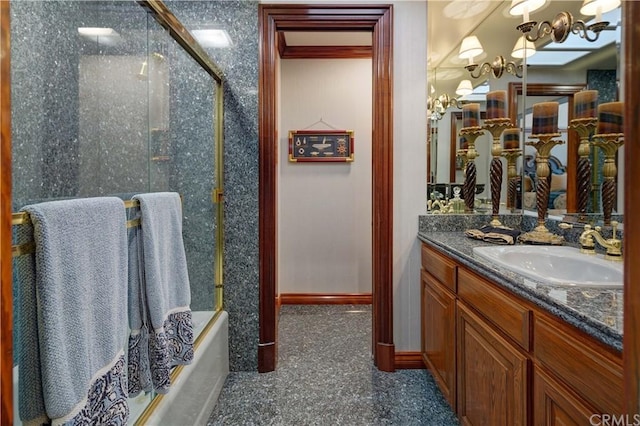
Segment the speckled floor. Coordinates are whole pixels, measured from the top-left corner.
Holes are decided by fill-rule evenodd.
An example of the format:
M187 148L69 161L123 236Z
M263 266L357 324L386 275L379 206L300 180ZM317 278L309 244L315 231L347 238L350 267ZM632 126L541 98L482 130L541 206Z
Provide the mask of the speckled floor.
M217 405L209 419L208 425L427 425L441 426L457 425L458 421L437 388L430 374L425 370L399 370L394 373L379 372L373 365L371 358L371 307L362 305L333 305L311 306L283 305L279 325L279 362L277 371L271 373L233 372L228 376Z

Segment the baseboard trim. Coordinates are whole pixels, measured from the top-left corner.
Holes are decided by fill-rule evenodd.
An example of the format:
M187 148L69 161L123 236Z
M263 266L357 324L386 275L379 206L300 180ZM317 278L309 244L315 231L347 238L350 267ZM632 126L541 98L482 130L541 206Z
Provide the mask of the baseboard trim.
M322 304L355 304L372 305L372 293L357 293L337 294L315 293L281 293L279 296L279 300L281 304L302 304L300 305L311 304L315 305Z
M277 357L276 344L275 342L269 342L267 343L260 343L258 346L258 372L265 373L275 371L276 367L276 361Z
M376 346L376 350L375 363L378 370L386 372L395 372L395 346L392 344L378 342Z
M419 352L395 352L395 369L426 369L422 359L422 354Z

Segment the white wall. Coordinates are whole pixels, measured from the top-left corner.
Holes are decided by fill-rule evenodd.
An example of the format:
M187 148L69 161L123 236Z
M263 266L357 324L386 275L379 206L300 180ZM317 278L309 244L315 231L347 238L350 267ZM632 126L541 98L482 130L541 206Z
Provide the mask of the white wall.
M281 105L279 139L278 273L279 293L370 293L372 280L371 191L372 164L371 159L372 111L372 59L286 59L280 61L280 83L279 98ZM333 128L354 131L354 163L293 163L288 161L288 131L293 130L327 130Z
M427 66L426 1L391 1L394 6L394 151L394 216L393 220L394 242L393 246L394 306L394 340L396 351L420 351L420 242L417 238L418 228L418 216L426 212L426 190Z

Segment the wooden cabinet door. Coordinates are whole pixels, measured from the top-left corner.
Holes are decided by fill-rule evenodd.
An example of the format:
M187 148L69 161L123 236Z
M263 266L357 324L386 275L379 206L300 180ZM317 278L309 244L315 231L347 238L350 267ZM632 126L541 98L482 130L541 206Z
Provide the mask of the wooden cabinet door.
M527 390L528 360L523 354L495 331L489 325L462 302L457 302L457 327L458 331L457 366L458 379L457 388L457 412L461 423L466 425L507 426L527 425Z
M534 426L579 426L600 423L600 417L593 417L596 410L588 405L588 403L578 396L566 386L559 382L536 365L534 368L534 385L533 396Z
M422 354L423 360L432 373L441 390L451 406L455 411L456 385L455 358L455 296L447 290L430 275L423 270L421 279L422 295Z

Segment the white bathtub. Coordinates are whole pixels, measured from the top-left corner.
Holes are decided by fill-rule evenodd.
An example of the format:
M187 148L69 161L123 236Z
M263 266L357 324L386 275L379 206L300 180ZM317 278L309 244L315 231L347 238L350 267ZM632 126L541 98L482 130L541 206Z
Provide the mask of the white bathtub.
M173 381L169 392L158 399L157 404L152 414L143 424L148 425L166 425L170 424L191 425L206 424L208 418L215 405L229 371L228 330L228 312L222 311L211 328L201 338L194 354L194 360L190 365L184 366L177 379ZM129 400L130 410L129 424L133 425L151 401L149 395L141 395ZM213 313L209 312L193 312L194 336L198 336L206 326ZM14 395L14 425L21 425L18 409L18 367L13 368Z
M229 371L228 328L228 313L223 310L211 329L204 335L195 352L192 364L184 367L176 380L172 383L170 392L161 396L152 414L144 424L149 425L197 425L206 424L207 420L215 405ZM198 321L194 318L195 328Z

